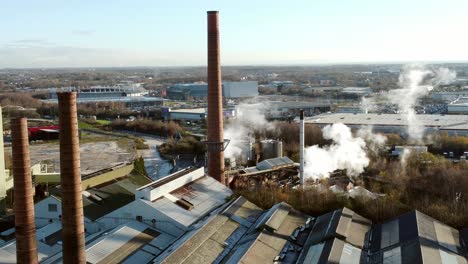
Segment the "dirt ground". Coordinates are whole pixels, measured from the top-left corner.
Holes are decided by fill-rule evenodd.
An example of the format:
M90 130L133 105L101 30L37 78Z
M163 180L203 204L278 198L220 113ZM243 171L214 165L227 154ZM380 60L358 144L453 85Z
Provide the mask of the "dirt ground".
M121 141L110 141L92 142L80 144L81 172L83 174L87 174L99 170L111 167L119 163L132 161L134 157L134 152L129 145L131 143ZM59 157L59 147L58 143L51 144L47 143L35 144L30 145L30 150L31 166L45 160L49 164L51 164L49 172L60 172ZM11 147L5 147L5 155L11 155Z

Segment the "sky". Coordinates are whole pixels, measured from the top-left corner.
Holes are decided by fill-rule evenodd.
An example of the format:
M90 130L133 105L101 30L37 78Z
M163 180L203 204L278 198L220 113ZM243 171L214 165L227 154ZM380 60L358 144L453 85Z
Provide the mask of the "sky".
M223 65L277 65L351 63L414 62L468 62L467 0L292 0L284 1L244 0L228 1L182 0L176 1L158 0L3 0L0 9L0 68L106 67L167 66L206 66L206 10L220 10L221 60Z

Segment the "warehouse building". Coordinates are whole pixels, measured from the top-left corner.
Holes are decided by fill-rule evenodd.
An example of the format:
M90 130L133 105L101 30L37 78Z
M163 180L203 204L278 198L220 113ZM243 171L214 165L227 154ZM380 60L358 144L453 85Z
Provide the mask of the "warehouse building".
M450 92L435 92L431 93L431 97L433 100L449 102L455 100L460 97L468 97L468 89L466 90Z
M177 84L170 86L167 90L167 96L169 99L176 100L203 99L207 97L208 85L205 83L191 83L189 84ZM258 83L255 81L243 81L241 82L223 82L222 87L222 93L224 98L232 99L243 98L249 98L258 96Z
M206 108L184 109L176 109L164 108L162 111L162 117L166 120L175 120L194 121L198 121L205 120L207 116L207 113Z
M332 113L330 114L324 114L307 118L305 122L315 124L322 127L331 124L342 123L352 128L358 129L364 126L372 126L374 131L384 133L389 133L406 134L408 124L405 115L399 114L363 114L341 113ZM425 127L425 133L445 132L451 135L463 135L468 136L468 115L438 115L420 114L415 116L420 123L420 124Z
M142 108L144 107L149 108L163 106L163 99L158 97L152 97L148 96L148 91L139 84L130 84L128 85L106 86L94 86L87 88L78 88L72 87L57 89L49 89L49 99L42 101L54 103L57 103L57 92L62 91L73 91L77 92L77 103L81 104L84 103L97 103L101 102L112 103L123 103L128 108Z
M462 247L459 231L417 211L413 211L381 224L375 225L372 230L372 235L368 243L369 247L368 263L441 263L445 264L454 263L464 264L468 263L465 257L463 257L464 251Z
M288 119L293 118L298 116L300 111L303 110L305 115L308 116L316 115L322 113L329 112L331 109L331 104L328 102L318 102L296 101L289 101L285 102L281 101L269 101L261 103L253 104L245 104L236 106L236 111L238 114L244 112L247 116L249 113L249 111L259 111L260 113L264 113L267 119Z
M461 97L453 101L447 105L447 113L450 114L467 115L468 113L468 96L466 97Z

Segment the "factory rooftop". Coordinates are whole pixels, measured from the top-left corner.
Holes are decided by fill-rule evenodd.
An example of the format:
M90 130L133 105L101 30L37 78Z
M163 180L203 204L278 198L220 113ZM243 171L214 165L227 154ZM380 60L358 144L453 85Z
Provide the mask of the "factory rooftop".
M287 168L296 166L296 164L292 160L287 157L281 157L277 158L267 159L260 162L254 167L249 167L245 168L242 170L242 174L252 174L264 172L270 170L275 170L283 168Z
M283 252L290 252L287 259L285 253L281 260L294 260L298 255L297 251L289 251L289 247L300 248L296 244L306 238L311 226L305 226L312 222L311 218L295 210L285 203L280 203L267 210L262 210L241 196L201 224L199 229L189 233L181 239L181 242L176 243L164 253L155 259L153 263L270 263Z
M145 224L138 222L129 222L129 223L119 226L97 239L86 248L87 259L87 263L147 263L169 246L177 238Z
M381 263L387 260L398 260L402 263L455 263L464 264L468 263L466 257L466 244L461 243L460 235L459 231L448 226L418 211L413 211L381 224L375 225L372 230L372 235L369 241L369 263Z
M241 197L229 201L233 191L205 174L204 168L190 167L147 184L126 178L90 189L84 195L86 239L86 263L299 263L393 263L453 263L466 264L468 230L458 231L417 211L413 211L381 224L374 224L368 219L347 208L338 209L316 218L293 208L286 203L280 202L265 210ZM37 229L38 258L41 263L62 263L61 209L59 200L52 196L36 204L36 223L38 216L46 222ZM0 263L16 263L16 243L14 239L0 246ZM275 158L259 163L260 169L272 169L295 165L289 158ZM117 194L124 195L122 204L114 204L111 197Z
M321 125L325 125L338 123L342 123L346 125L359 125L394 126L407 126L408 122L404 114L382 114L338 113L332 113L330 114L324 114L306 118L305 122ZM436 128L440 130L468 130L468 115L439 115L419 114L415 117L423 126L428 127Z

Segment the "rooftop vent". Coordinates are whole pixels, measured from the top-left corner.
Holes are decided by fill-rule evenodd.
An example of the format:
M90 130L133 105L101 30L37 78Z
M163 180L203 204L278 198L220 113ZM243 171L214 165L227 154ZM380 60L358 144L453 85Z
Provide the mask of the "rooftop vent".
M190 202L182 198L182 199L177 200L175 203L185 209L190 211L191 210L193 209L194 205Z

